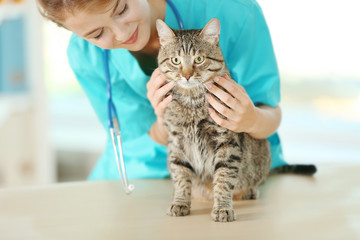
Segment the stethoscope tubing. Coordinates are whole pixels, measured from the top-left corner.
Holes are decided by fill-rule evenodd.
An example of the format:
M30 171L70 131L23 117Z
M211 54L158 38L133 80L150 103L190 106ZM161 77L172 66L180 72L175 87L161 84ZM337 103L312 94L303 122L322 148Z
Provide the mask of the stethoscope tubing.
M109 65L109 50L104 48L103 58L104 63L105 75L107 87L107 105L108 121L108 125L110 133L118 170L122 183L125 193L128 194L132 193L135 188L134 184L129 184L127 178L125 163L123 155L122 142L121 137L120 122L118 121L118 117L117 112L112 99L112 90L110 74ZM167 2L173 11L179 25L180 29L184 29L183 22L179 12L174 4L171 0L167 0ZM116 123L114 125L114 119Z

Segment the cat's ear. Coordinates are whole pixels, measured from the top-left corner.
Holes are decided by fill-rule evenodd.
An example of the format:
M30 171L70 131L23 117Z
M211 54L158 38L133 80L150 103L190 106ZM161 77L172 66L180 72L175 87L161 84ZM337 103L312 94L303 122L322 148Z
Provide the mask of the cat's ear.
M216 18L214 18L210 20L202 30L198 37L200 37L207 41L211 43L218 43L220 34L220 23L218 19Z
M159 19L157 19L156 22L156 26L160 41L160 44L163 45L167 43L168 41L172 40L175 36L175 35L171 28L169 28L167 24L163 21Z

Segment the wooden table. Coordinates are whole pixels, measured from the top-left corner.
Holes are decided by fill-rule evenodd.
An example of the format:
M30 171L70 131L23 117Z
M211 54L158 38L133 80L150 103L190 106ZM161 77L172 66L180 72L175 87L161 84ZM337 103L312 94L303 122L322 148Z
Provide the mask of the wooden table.
M7 189L0 190L0 239L9 240L16 239L37 240L76 239L81 240L100 239L104 240L115 239L223 239L230 237L234 239L314 239L318 240L327 239L360 239L360 165L342 165L320 166L317 174L313 177L287 175L273 176L261 187L262 194L260 200L236 201L234 205L238 220L231 223L217 223L212 221L210 214L212 203L193 201L191 215L184 217L169 217L165 213L171 200L172 188L170 180L140 180L132 181L136 186L135 192L129 196L124 194L119 181L80 182L49 185L51 186Z

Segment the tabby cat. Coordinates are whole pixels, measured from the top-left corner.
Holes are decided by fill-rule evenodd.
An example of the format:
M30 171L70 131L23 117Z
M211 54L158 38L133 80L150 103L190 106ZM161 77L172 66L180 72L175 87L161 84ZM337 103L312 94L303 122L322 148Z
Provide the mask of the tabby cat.
M184 216L190 214L191 196L194 192L206 195L214 201L211 215L214 221L227 222L234 221L236 217L232 204L233 199L257 199L257 187L265 180L269 173L271 160L269 144L267 140L254 139L246 133L236 133L220 126L213 121L208 112L209 105L206 99L207 90L204 85L210 82L214 84L213 80L215 76L230 75L225 63L219 44L220 24L218 19L214 18L201 30L171 30L162 20L157 20L156 25L160 40L161 47L159 51L158 60L159 68L166 77L167 81L173 81L175 85L172 91L173 99L165 111L164 122L169 135L168 142L168 167L173 181L174 189L173 201L168 210L167 214L171 216Z

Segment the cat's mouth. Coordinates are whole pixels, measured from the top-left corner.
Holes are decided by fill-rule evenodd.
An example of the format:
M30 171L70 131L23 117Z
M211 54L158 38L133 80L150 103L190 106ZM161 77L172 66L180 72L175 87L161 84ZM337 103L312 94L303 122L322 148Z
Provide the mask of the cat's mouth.
M198 80L193 77L191 77L188 79L187 79L184 77L183 77L177 81L177 85L178 85L183 88L186 89L190 89L198 87L199 87L201 84L202 86L201 81Z

